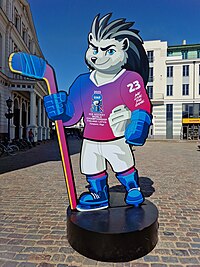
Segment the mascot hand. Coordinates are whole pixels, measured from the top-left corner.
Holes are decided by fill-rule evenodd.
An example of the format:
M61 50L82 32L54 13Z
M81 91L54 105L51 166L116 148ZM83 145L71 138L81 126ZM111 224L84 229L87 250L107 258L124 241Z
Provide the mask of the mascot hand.
M125 134L126 142L130 144L138 146L142 146L145 142L145 141L148 136L149 128L151 124L152 119L152 115L143 110L135 110L137 111L133 111L131 115L131 122L127 127L125 131Z
M72 104L71 102L67 100L67 96L66 92L62 91L59 91L61 92L55 94L49 95L44 97L44 103L45 109L49 118L50 119L55 121L56 120L63 120L61 121L66 122L68 121L72 118L74 113L74 109Z

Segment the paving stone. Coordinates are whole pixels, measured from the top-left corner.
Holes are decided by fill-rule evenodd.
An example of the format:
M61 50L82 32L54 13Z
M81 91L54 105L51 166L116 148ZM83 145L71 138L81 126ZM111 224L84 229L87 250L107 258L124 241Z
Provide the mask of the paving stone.
M14 259L17 260L28 260L30 255L31 254L17 254Z
M151 264L151 267L167 267L167 264L158 263L155 263Z
M173 255L180 256L189 256L189 254L187 250L179 249L173 249L171 250Z
M36 266L39 267L55 267L56 265L57 264L46 263L48 262L43 262L41 263L40 263Z
M0 258L3 259L13 259L14 258L16 254L11 252L0 252Z
M200 249L189 249L189 253L193 256L195 255L200 256Z
M193 257L189 258L183 257L185 258L181 258L179 259L182 264L190 264L188 263L194 264L198 264L199 263L198 259Z
M149 262L158 262L159 261L159 257L158 256L148 255L146 256L144 256L144 261Z
M37 264L35 263L24 262L20 263L17 267L37 267Z
M178 258L177 257L167 256L162 256L162 261L168 263L174 263L178 262Z
M51 261L56 262L64 262L66 258L66 255L64 254L54 254L51 259Z
M25 252L42 252L46 249L43 247L27 247L22 251Z
M154 253L160 255L170 255L171 253L172 252L168 249L154 249Z
M177 249L178 248L189 248L190 247L188 243L184 242L176 242Z
M3 265L3 267L15 267L20 263L18 262L10 261L6 261Z

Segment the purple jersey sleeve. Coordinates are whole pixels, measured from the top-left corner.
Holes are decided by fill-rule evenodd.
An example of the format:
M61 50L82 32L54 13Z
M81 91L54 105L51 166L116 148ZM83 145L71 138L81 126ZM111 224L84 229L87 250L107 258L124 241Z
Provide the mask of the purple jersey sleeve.
M121 96L123 100L125 105L132 111L139 109L147 111L149 113L151 113L151 104L145 88L144 83L142 78L138 73L134 72L128 71L127 75L124 78L121 83L121 87L120 88L121 92Z
M62 124L65 126L71 126L77 123L81 118L83 114L83 109L81 99L81 76L78 76L71 86L69 90L69 91L68 101L70 101L74 108L74 114L72 118L68 121Z

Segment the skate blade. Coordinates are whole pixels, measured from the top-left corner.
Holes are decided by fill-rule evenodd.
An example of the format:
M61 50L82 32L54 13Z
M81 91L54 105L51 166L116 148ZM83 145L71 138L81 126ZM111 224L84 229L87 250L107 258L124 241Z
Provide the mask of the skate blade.
M96 207L98 206L94 207L89 206L91 207L88 206L87 208L84 204L84 206L79 204L80 205L77 205L76 209L79 211L85 211L89 212L90 211L94 211L108 208L110 206L107 205L99 207L100 206Z

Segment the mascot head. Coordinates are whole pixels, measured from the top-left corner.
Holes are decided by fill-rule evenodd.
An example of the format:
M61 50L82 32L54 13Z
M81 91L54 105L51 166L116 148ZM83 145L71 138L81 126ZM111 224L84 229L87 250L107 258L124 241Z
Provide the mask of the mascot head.
M109 20L112 14L110 13L100 18L100 14L96 16L92 24L91 30L88 36L88 47L85 58L87 64L91 70L95 70L104 73L118 73L121 69L125 69L137 72L141 75L146 86L148 81L149 69L148 59L145 51L143 47L143 42L140 36L138 35L139 31L135 29L129 29L133 26L134 22L125 22L125 19L118 19L113 21L109 23Z

